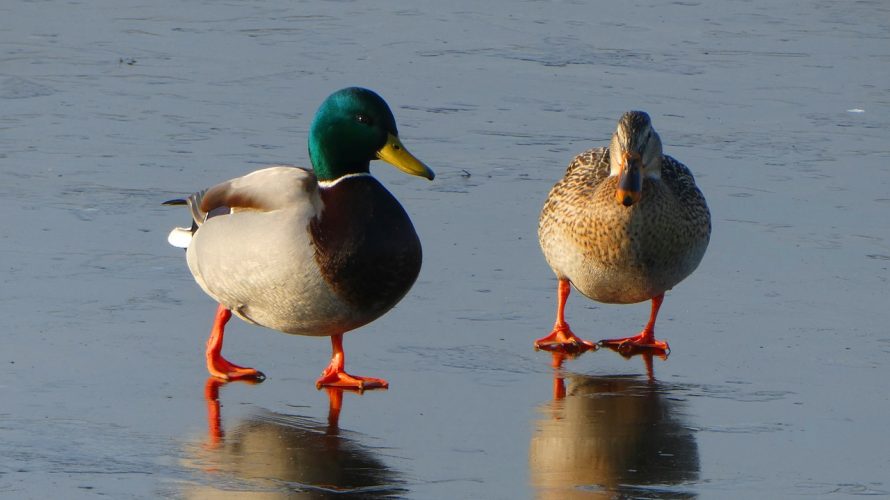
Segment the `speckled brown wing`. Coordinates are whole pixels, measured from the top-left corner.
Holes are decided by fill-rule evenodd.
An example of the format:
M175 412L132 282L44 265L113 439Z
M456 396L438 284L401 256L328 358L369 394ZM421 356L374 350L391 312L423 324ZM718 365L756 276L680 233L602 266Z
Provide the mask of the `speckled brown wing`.
M685 219L695 222L689 226L697 233L691 239L709 239L711 227L710 213L704 196L697 186L692 172L682 163L670 156L664 154L661 171L661 180L682 203L678 205L684 212Z
M572 223L567 216L571 211L568 207L575 207L580 208L586 205L586 200L591 199L598 186L609 176L609 163L608 148L601 147L588 150L579 154L572 160L567 168L564 176L553 186L546 200L539 219L539 233L548 223L567 224Z
M562 274L556 263L550 256L564 252L560 247L566 237L574 240L583 239L587 230L583 227L583 222L588 218L586 212L600 185L609 176L609 148L601 147L588 150L577 155L570 163L564 175L551 189L540 214L538 228L539 242L550 265L558 275Z
M570 163L566 170L563 181L573 184L577 183L590 189L595 189L609 174L609 150L605 147L600 147L585 151L577 155Z

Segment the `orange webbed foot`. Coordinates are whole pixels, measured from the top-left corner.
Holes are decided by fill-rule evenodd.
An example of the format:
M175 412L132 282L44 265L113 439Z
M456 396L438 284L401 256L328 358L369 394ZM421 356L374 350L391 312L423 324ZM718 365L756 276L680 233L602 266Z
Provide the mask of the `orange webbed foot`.
M265 375L261 372L253 368L239 366L230 362L221 356L207 356L207 367L209 372L212 376L225 381L242 380L247 380L259 382L265 380Z
M635 336L623 338L610 339L600 340L599 345L610 348L624 355L629 356L645 352L650 352L661 357L666 358L670 353L670 348L667 341L659 340L654 339L651 333L644 332Z
M568 324L565 320L565 305L571 289L571 285L568 279L561 278L558 280L557 297L557 311L556 320L552 332L548 335L535 341L533 347L537 350L541 349L553 352L569 354L579 354L591 350L597 350L598 346L594 343L577 337L571 330Z
M536 350L544 350L552 352L567 353L582 353L591 350L598 350L597 344L580 338L573 333L567 325L555 327L550 334L535 341L534 346Z
M323 387L333 387L363 391L367 389L387 389L389 384L386 380L377 378L353 376L345 372L345 356L342 344L342 334L331 335L332 349L332 357L330 362L321 375L316 381L316 388L320 389Z
M649 352L665 359L670 353L670 348L667 341L656 340L654 336L654 329L658 313L664 298L664 294L659 294L651 299L652 304L649 321L642 331L636 336L621 338L601 340L599 345L613 349L621 354L629 357L639 353Z
M388 382L383 379L368 377L353 376L340 369L333 368L329 366L316 381L316 388L320 389L323 387L333 387L363 391L367 389L388 389Z
M217 308L215 320L206 347L205 355L206 365L210 375L225 381L240 380L249 380L260 382L265 379L265 375L256 369L244 367L231 363L221 355L225 330L225 326L231 317L231 310L221 304Z

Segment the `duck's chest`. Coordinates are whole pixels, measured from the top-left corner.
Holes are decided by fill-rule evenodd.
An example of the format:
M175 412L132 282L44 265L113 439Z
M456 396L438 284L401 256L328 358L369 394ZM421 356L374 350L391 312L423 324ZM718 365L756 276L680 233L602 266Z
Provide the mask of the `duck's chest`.
M321 214L311 221L309 228L315 250L315 260L324 279L336 295L353 307L367 312L384 311L390 308L404 296L414 282L420 270L422 258L421 245L409 217L397 200L377 181L370 176L347 180L319 190L323 207Z
M571 232L585 252L605 262L616 263L630 261L641 263L680 245L676 240L679 232L685 232L688 222L676 208L676 200L672 193L656 183L645 182L642 199L628 208L615 200L615 188L608 184L598 189L585 205L579 206L577 214L572 222Z

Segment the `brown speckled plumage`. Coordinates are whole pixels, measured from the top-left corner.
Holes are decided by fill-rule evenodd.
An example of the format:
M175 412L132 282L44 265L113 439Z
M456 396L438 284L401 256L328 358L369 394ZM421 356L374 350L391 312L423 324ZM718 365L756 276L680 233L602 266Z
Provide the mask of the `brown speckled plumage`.
M550 191L539 219L539 240L545 257L559 279L569 279L577 290L595 300L608 303L634 303L648 300L670 289L693 272L703 257L709 240L711 225L708 207L688 168L678 161L661 153L660 138L653 132L641 131L639 127L651 128L647 114L635 112L623 116L610 147L595 148L576 155L563 176ZM629 140L630 146L646 160L647 154L661 157L659 179L656 159L651 168L644 166L641 200L628 207L617 202L618 177L610 174L610 148L622 155L628 146L627 137L643 137Z

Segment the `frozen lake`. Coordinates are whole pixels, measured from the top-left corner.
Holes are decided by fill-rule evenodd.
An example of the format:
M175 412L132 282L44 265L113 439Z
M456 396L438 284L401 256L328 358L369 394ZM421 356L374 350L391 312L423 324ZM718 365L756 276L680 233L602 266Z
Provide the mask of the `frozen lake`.
M0 7L0 337L0 497L19 498L245 498L323 498L333 492L409 498L768 498L890 495L888 360L890 356L890 5L883 1L615 2L328 2L8 1ZM308 164L305 139L313 112L328 93L351 84L374 88L391 104L405 145L439 174L431 184L376 163L372 172L403 202L424 245L424 267L412 291L393 311L344 339L352 372L389 379L390 390L344 394L337 426L329 412L329 391L316 391L313 382L330 357L328 339L287 336L233 320L225 353L268 374L263 384L208 385L202 352L216 306L192 280L181 252L166 243L166 233L188 215L160 203L272 163ZM714 227L709 251L697 272L667 295L656 332L674 349L668 360L654 359L655 382L647 382L644 361L603 350L567 360L555 371L549 353L532 351L532 341L551 331L557 284L538 247L535 226L544 198L575 153L606 143L620 114L630 108L649 112L669 154L690 166L711 207ZM649 305L602 305L572 294L567 319L580 336L594 340L637 333L647 318Z

